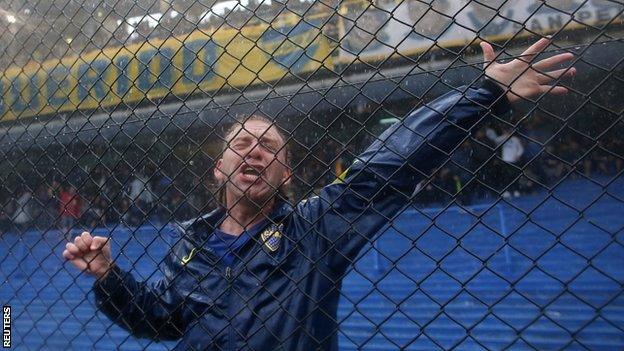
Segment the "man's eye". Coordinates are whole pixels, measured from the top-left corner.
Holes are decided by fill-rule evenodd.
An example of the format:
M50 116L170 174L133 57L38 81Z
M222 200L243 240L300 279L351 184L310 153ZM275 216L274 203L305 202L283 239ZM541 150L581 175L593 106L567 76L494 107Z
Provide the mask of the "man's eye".
M246 147L246 143L242 141L238 141L240 142L235 142L231 144L231 147L235 149L242 149Z
M277 146L271 143L261 143L262 147L273 153L276 153L278 150Z

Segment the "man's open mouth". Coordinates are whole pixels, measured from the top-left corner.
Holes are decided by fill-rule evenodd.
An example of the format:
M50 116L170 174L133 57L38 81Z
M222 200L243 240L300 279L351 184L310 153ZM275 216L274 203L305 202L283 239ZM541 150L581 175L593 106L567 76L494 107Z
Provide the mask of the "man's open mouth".
M250 179L255 179L261 176L262 172L262 169L256 167L248 166L244 166L241 172L244 177Z

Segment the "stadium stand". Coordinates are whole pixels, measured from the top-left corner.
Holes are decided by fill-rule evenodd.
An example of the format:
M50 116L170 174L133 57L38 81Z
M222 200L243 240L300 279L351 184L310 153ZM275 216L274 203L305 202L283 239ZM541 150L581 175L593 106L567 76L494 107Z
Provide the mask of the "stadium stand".
M470 349L498 349L509 347L514 350L551 349L583 349L579 344L602 350L615 350L624 343L620 329L624 322L624 310L619 281L624 277L624 222L621 199L624 195L624 176L610 180L603 178L565 181L555 187L550 197L546 192L490 203L422 209L411 207L396 217L391 226L383 231L371 247L365 250L344 280L339 312L341 350L394 350L400 347L410 350L446 349L455 346ZM133 338L93 309L92 295L85 301L92 282L73 270L63 269L59 257L63 244L58 242L59 231L40 232L30 231L21 236L6 234L0 244L2 269L7 275L8 289L1 289L0 299L11 299L15 312L14 340L28 340L31 348L56 349L93 348L135 350L161 350L173 347L171 342L159 343ZM113 236L119 265L131 269L140 279L155 280L158 276L157 266L172 239L168 230L146 226L131 229L119 226L113 230L99 229L96 234Z

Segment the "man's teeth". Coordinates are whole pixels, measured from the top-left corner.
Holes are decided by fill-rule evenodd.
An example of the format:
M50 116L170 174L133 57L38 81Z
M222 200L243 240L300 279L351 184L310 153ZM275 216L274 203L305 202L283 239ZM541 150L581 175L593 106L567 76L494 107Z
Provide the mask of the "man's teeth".
M243 174L248 175L256 175L256 176L260 174L256 169L252 168L246 168L243 172Z

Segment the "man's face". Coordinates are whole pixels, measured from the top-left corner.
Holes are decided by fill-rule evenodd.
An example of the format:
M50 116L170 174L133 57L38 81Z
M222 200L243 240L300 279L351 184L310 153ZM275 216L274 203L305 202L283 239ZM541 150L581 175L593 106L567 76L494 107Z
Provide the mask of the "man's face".
M260 206L274 196L280 186L287 184L290 180L291 171L286 164L286 160L283 140L275 127L265 121L252 119L244 123L244 125L233 130L228 136L228 146L224 152L215 169L215 178L221 183L226 183L226 198L230 201L239 199Z

